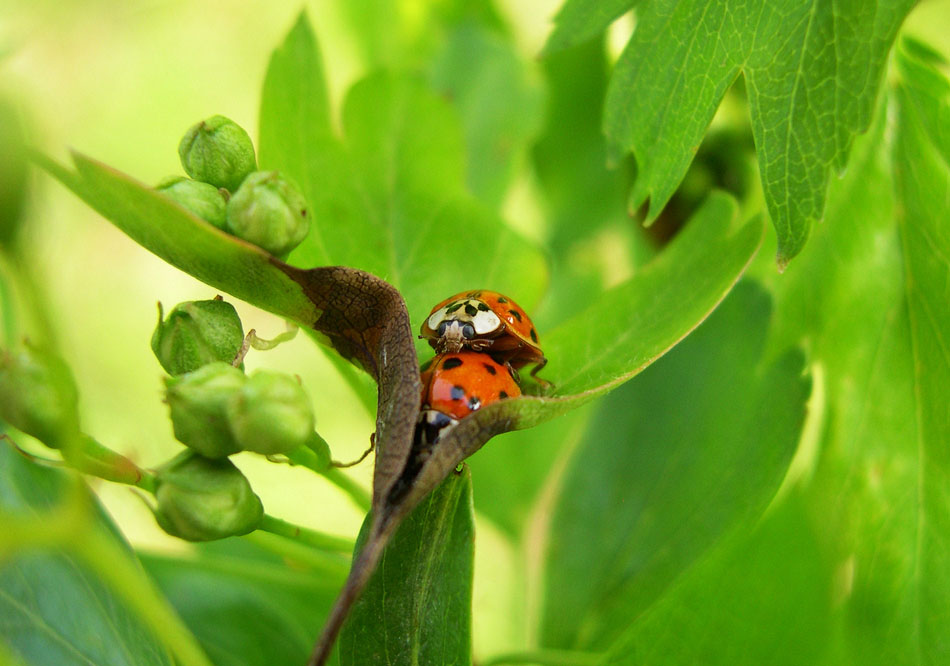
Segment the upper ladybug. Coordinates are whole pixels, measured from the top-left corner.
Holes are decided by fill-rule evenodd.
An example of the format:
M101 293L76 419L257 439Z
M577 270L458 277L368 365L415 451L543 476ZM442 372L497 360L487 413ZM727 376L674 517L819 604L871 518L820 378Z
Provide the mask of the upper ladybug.
M499 362L506 362L516 369L531 363L536 364L532 376L548 362L540 347L536 330L531 320L522 308L510 299L494 291L476 290L456 294L435 306L421 328L421 334L438 353L454 353L466 347L476 351L488 352Z

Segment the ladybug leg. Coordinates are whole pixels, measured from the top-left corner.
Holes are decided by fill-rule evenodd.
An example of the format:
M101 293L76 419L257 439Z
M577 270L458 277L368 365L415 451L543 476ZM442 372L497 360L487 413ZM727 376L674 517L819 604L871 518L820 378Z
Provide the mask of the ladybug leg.
M376 443L376 434L374 431L370 436L370 446L357 460L346 463L335 461L331 461L331 467L338 468L348 468L359 464L375 449Z
M537 376L537 373L547 364L548 360L543 356L530 373L530 377L536 381L542 388L547 389L553 388L553 383L543 378Z
M468 341L468 346L474 351L478 352L482 352L491 347L494 341L491 339L476 339Z

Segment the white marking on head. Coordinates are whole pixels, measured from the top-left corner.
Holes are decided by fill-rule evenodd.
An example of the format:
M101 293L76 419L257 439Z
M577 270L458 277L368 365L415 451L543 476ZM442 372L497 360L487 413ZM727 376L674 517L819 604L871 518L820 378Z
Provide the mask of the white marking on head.
M432 330L436 330L438 326L445 318L446 312L448 305L441 308L432 314L429 318L427 322L428 327Z
M475 330L476 334L482 335L490 333L500 328L502 323L498 316L491 310L485 311L479 310L472 319L472 324Z
M433 313L427 321L428 327L435 332L444 321L470 323L476 334L481 335L489 334L502 327L502 320L492 311L477 308L482 302L476 299L462 299L450 303ZM466 312L466 307L476 310L475 314L471 315ZM452 309L451 313L447 312Z

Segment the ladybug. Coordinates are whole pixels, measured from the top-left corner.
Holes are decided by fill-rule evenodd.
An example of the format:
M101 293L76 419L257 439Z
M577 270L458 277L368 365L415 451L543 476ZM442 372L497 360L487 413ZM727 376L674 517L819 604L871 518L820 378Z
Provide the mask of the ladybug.
M439 353L456 352L464 348L490 353L497 362L510 364L516 369L532 363L536 364L531 373L533 377L547 362L540 347L536 330L531 320L522 308L509 298L497 292L485 290L476 290L457 294L443 301L434 307L421 327L421 337L427 339L432 347Z
M422 445L435 443L446 430L457 424L459 420L484 406L501 400L521 396L521 390L509 365L497 362L488 355L468 350L452 353L445 353L435 357L422 373L422 406L416 433L417 442Z

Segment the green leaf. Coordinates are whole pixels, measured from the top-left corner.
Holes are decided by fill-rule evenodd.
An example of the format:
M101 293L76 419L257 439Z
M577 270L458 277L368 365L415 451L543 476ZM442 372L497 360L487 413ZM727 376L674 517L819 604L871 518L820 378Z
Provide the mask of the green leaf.
M601 119L608 76L607 54L603 40L594 40L581 46L551 55L541 62L548 92L545 129L533 149L533 163L544 198L552 277L548 296L533 317L541 332L560 323L622 279L615 264L635 266L644 263L653 251L648 248L641 228L631 224L623 202L632 177L629 160L620 168L608 169L606 142L601 130Z
M868 128L889 47L913 0L831 3L814 0L789 4L732 0L724 2L653 0L638 13L637 28L615 68L606 103L604 128L617 153L633 150L640 170L630 201L634 209L650 198L649 219L657 216L680 183L722 97L741 72L745 76L761 179L769 212L778 236L778 262L781 268L802 249L812 225L822 217L831 169L844 170L853 136Z
M527 395L486 405L466 418L440 441L444 460L459 456L453 465L478 450L490 437L512 430L532 427L570 411L621 385L659 358L703 321L732 288L757 250L764 229L760 218L755 218L736 228L736 203L727 195L718 193L711 196L688 225L661 254L624 283L608 291L589 306L540 338L549 362L544 368L543 377L554 384L542 395ZM526 384L528 391L538 389Z
M450 32L444 49L433 61L431 76L434 87L449 98L459 111L464 130L466 157L466 183L473 194L493 208L499 207L514 176L524 157L528 141L540 128L541 102L540 90L528 81L524 65L510 40L469 20Z
M312 325L317 318L317 310L295 281L273 263L273 258L262 250L226 233L199 219L159 192L101 163L74 152L75 173L45 158L37 157L43 167L92 207L139 244L171 264L212 286L223 290L238 298L305 325Z
M933 663L946 661L950 655L943 619L950 617L950 448L950 412L947 407L950 384L950 312L946 291L950 280L950 229L946 223L946 202L950 193L950 155L947 126L950 115L950 84L940 75L942 85L921 86L921 81L933 80L939 76L933 68L905 53L900 57L906 84L897 89L898 118L894 158L897 165L898 221L901 242L913 372L914 439L918 450L918 528L916 544L918 575L914 590L919 608L918 642L922 662Z
M711 317L668 355L602 402L586 435L572 457L552 519L547 559L541 643L549 647L604 650L670 591L670 585L706 553L737 530L759 518L780 485L797 444L810 382L802 376L802 354L793 351L773 361L762 356L770 319L770 298L760 287L742 282Z
M657 604L638 619L629 632L612 647L605 664L636 664L661 662L665 664L758 665L763 664L797 666L820 662L826 651L829 629L831 572L801 501L794 501L772 513L750 534L731 540L685 574Z
M639 4L640 0L566 0L554 19L555 27L544 47L544 54L547 55L580 44L593 38L606 30L611 23Z
M259 163L262 170L280 170L295 181L313 210L329 214L324 208L331 193L347 185L347 174L338 167L343 160L338 143L333 136L328 95L321 54L305 13L301 13L284 42L272 54L270 68L262 90L260 115L259 148ZM305 241L306 249L298 249L291 257L305 253L313 266L331 264L323 237L325 229L312 227ZM271 74L275 70L296 70L297 76L279 77ZM281 119L273 123L269 119Z
M587 308L576 314L541 339L549 362L542 374L555 384L554 396L594 397L627 380L668 350L703 320L731 289L758 248L763 232L762 220L757 218L739 225L736 203L728 195L716 193L711 196L681 233L653 261L642 268L628 281L604 293Z
M477 287L502 291L528 307L540 300L546 268L539 250L505 226L501 219L465 192L464 140L460 122L450 106L415 76L378 70L355 84L347 94L342 111L343 138L334 138L321 119L323 104L318 103L316 128L310 123L311 105L305 93L325 86L316 41L306 21L301 19L271 59L264 87L261 111L261 162L268 168L277 168L298 182L315 211L311 235L289 258L298 266L337 264L359 268L387 280L401 291L415 320L421 322L433 305L453 293Z
M197 548L195 555L182 557L140 554L143 563L217 666L246 666L305 663L341 580L307 571L297 563L292 564L275 557L262 557L255 548L250 555L244 551L248 544L230 538L211 548Z
M471 664L471 610L474 534L470 474L466 467L460 475L452 475L407 517L392 538L360 600L355 604L340 636L338 651L341 665ZM366 521L358 547L367 536L370 522Z
M856 142L852 162L844 179L833 184L829 196L826 222L818 227L806 253L776 282L776 334L771 347L780 348L794 340L807 339L816 370L820 440L802 477L810 501L822 516L823 537L843 581L838 585L832 663L941 663L947 660L938 619L948 613L946 599L950 597L946 487L949 465L945 452L948 363L940 341L946 330L946 303L937 296L950 278L946 258L950 253L940 202L950 185L947 161L941 150L939 108L947 109L947 80L913 52L903 51L897 60L902 74L900 93L884 98L870 133ZM896 136L896 144L888 146L889 132Z
M0 244L7 249L16 246L23 224L23 214L28 191L27 182L27 152L25 148L25 135L23 119L10 99L0 95L0 151L6 156L0 164Z
M521 539L524 527L534 511L536 501L559 456L566 447L570 447L581 438L589 422L593 405L587 405L531 429L506 433L499 436L467 461L479 485L477 506L479 514L489 518L516 542Z
M399 5L385 0L353 0L340 5L343 18L347 20L361 57L367 68L374 68L391 64L400 57L405 47L404 28Z
M26 664L101 664L137 666L172 665L172 659L150 631L80 558L66 550L31 550L16 552L0 561L0 635L7 646ZM79 497L68 492L78 481L61 472L30 463L7 445L0 446L0 510L10 517L38 517L61 506L63 501L77 501ZM110 521L84 487L81 498L89 502L90 528L108 533L128 556L133 557ZM4 550L14 544L0 537ZM0 516L0 535L7 531ZM36 530L42 531L45 527L37 522Z

